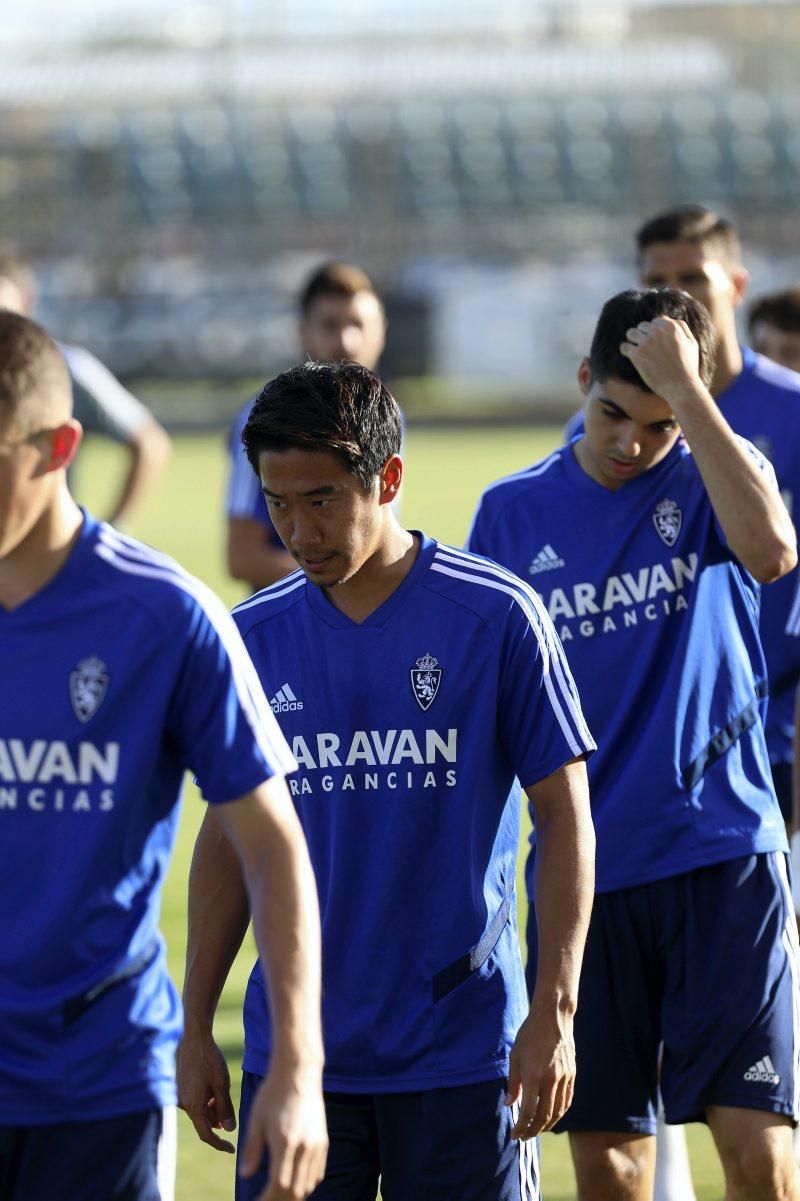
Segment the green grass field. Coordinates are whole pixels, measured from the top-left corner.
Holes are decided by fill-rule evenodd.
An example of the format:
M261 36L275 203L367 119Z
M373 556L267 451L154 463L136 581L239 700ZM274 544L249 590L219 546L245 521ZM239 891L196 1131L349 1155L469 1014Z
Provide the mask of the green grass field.
M522 427L497 430L427 430L409 433L406 458L407 474L402 501L402 522L458 545L463 542L477 497L485 485L498 476L527 466L558 443L559 429ZM225 462L222 437L186 436L178 439L167 475L156 494L148 499L131 533L168 552L217 591L229 604L235 603L243 594L226 576L223 557L223 500ZM193 789L188 786L174 861L163 898L162 927L169 946L172 975L180 983L185 943L186 883L193 839L202 814L202 805ZM180 1115L177 1201L225 1201L233 1195L233 1160L199 1143L188 1120ZM254 953L249 945L236 963L221 1003L215 1033L229 1059L233 1081L238 1079L242 1043L241 1010L243 991ZM76 492L101 517L111 494L119 460L116 448L90 442L82 450ZM545 1201L572 1201L575 1189L566 1139L548 1135L541 1141ZM697 1126L689 1130L690 1151L698 1201L710 1201L723 1195L721 1177L706 1128Z

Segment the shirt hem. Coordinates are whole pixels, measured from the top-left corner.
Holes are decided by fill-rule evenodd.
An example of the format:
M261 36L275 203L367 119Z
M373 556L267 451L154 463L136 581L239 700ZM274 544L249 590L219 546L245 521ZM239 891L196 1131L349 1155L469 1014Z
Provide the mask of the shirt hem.
M342 1076L332 1073L323 1073L323 1089L327 1091L360 1094L367 1093L374 1094L425 1091L485 1082L506 1077L508 1073L508 1058L470 1070L449 1073L440 1071L411 1076L396 1076L383 1074L379 1076ZM245 1054L242 1067L243 1071L263 1077L267 1069L267 1056L250 1052Z
M62 1102L27 1108L17 1102L7 1108L0 1102L0 1126L18 1127L78 1124L123 1116L177 1105L177 1093L173 1084L163 1083L139 1090L125 1089L118 1094L87 1099L78 1095Z
M694 870L752 854L764 854L774 852L788 853L788 847L784 836L777 833L766 838L744 841L739 846L729 842L722 846L707 848L682 858L679 871L674 864L649 871L644 871L603 880L596 884L595 892L599 894L647 884L681 875Z

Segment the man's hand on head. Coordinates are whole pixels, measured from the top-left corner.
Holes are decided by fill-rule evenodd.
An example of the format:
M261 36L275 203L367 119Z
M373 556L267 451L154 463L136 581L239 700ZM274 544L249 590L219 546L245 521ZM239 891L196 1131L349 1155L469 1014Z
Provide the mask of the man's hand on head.
M645 384L657 395L671 402L674 395L682 396L687 388L703 388L699 373L699 346L686 322L665 316L660 316L651 321L644 321L626 331L626 341L621 344L620 351L632 362Z

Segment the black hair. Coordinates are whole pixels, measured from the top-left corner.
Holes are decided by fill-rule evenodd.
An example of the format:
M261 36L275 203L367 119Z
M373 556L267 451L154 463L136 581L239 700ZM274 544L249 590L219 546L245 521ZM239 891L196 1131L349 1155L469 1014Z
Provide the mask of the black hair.
M606 302L601 312L588 355L592 381L603 381L614 379L633 384L645 391L652 391L642 379L632 361L621 352L620 345L627 340L626 331L644 321L651 321L658 316L667 316L679 321L685 321L699 345L699 375L704 385L708 386L712 380L715 366L716 333L705 307L685 292L669 289L629 290L618 294Z
M683 241L701 246L713 257L729 267L741 266L741 244L735 228L731 222L704 206L691 204L667 210L644 223L637 232L636 239L640 262L646 248L657 243L668 243Z
M376 375L360 365L348 362L329 364L308 362L283 373L267 383L258 395L242 433L242 441L249 461L257 475L259 455L264 450L280 451L295 449L331 453L339 458L348 471L368 490L388 458L399 452L401 441L401 419L399 407L391 394Z

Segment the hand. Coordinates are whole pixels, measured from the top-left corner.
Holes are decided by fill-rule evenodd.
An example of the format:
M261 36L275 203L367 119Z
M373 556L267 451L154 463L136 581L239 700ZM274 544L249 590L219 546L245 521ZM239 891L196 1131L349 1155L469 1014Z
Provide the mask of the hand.
M575 1074L575 1057L571 1014L556 1011L555 1015L539 1016L534 1007L519 1030L511 1052L506 1105L511 1105L521 1098L521 1108L511 1136L516 1139L526 1140L552 1128L569 1108L573 1097Z
M324 1105L320 1080L298 1083L296 1079L282 1077L274 1066L259 1088L252 1105L239 1171L245 1177L253 1176L261 1164L265 1146L268 1151L270 1168L268 1184L258 1201L294 1201L307 1197L323 1178L327 1156L328 1142Z
M686 322L662 316L650 321L644 321L626 331L627 340L620 345L620 352L631 360L645 384L658 396L669 401L671 392L680 391L688 384L702 387L699 375L699 347Z
M187 1029L178 1048L176 1068L179 1107L188 1114L201 1141L220 1151L234 1154L235 1148L232 1143L217 1136L213 1130L222 1128L232 1133L237 1126L230 1093L230 1077L225 1058L209 1032L191 1032Z

